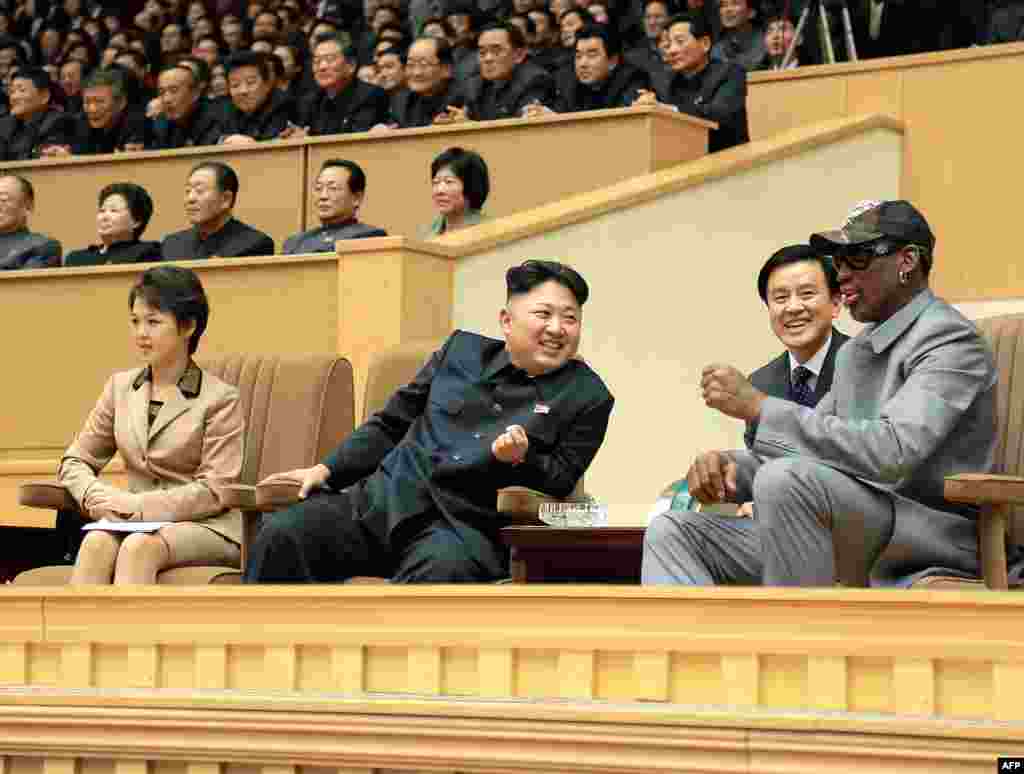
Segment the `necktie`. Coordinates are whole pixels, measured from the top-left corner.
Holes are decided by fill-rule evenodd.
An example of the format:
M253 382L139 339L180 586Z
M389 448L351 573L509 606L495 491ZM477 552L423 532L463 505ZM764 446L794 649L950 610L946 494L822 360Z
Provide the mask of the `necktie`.
M802 366L798 366L791 372L792 392L792 400L801 405L811 408L815 407L814 394L808 383L813 376L813 372Z

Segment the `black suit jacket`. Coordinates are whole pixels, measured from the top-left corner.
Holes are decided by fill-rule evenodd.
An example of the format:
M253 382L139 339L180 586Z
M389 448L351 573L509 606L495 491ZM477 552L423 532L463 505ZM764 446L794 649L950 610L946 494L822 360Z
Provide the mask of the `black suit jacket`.
M11 114L0 119L0 161L18 161L39 158L40 149L49 145L70 145L74 130L74 118L70 115L59 111L49 110L25 123Z
M382 409L357 428L324 462L331 472L328 485L339 490L350 486L358 519L384 543L401 524L418 517L442 519L452 527L467 550L495 576L504 572L505 550L500 548L499 528L505 525L496 510L498 489L523 485L560 497L568 496L602 444L614 400L598 375L581 360L572 360L559 370L532 378L511 364L503 341L457 330L423 367L413 381L396 391ZM523 425L530 441L525 459L518 466L498 461L491 452L492 441L511 424Z
M788 400L790 396L790 383L789 351L784 351L781 355L752 373L749 378L754 387L770 396ZM833 327L831 342L816 383L813 397L815 406L828 392L832 386L835 364L835 356L839 349L850 338ZM757 429L757 420L747 423L744 438L746 446L751 448Z
M204 240L200 240L198 230L194 227L167 235L164 239L161 251L164 260L185 260L204 259L212 257L244 257L274 254L274 242L270 236L231 217L221 229Z
M647 71L637 68L630 64L623 62L610 74L609 78L594 89L582 83L574 76L571 81L564 85L564 90L559 93L555 108L559 112L570 112L627 107L635 100L640 89L650 89L650 77Z
M348 86L333 98L319 88L302 99L297 106L297 123L308 128L311 136L345 133L365 132L378 123L386 123L389 113L390 101L386 92L378 87L353 79Z
M746 105L747 89L746 71L737 64L711 61L701 72L691 76L677 74L670 70L660 76L656 73L654 83L659 101L676 106L681 112L719 123L719 128L709 132L709 153L729 148L739 144L749 142L749 131Z
M68 253L64 258L64 267L79 267L112 264L147 262L157 261L161 260L161 243L156 241L143 241L133 240L112 244L105 253L100 253L100 245L94 245Z
M544 69L528 61L524 61L516 67L509 81L499 83L485 80L479 75L470 78L465 88L465 101L468 117L474 120L489 120L521 117L521 110L528 104L535 102L551 107L555 98L555 83L551 75Z

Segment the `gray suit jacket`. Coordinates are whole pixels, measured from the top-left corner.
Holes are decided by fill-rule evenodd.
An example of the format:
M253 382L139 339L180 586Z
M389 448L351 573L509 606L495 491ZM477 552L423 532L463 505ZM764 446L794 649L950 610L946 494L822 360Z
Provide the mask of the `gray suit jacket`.
M749 486L760 463L786 455L808 456L891 495L895 516L894 535L872 572L874 583L906 583L940 569L974 577L979 572L975 510L943 499L944 477L954 473L992 470L996 439L996 371L990 350L972 323L926 289L883 324L868 326L838 352L832 389L814 411L773 397L764 401L752 453L736 453L744 488ZM1011 563L1017 562L1017 551L1011 551Z
M49 236L24 230L0 236L0 270L11 270L56 267L61 265L62 244Z
M791 379L788 350L764 366L751 373L749 378L754 387L772 397L790 399ZM830 391L833 380L836 352L850 338L833 327L831 341L819 375L815 383L814 396L815 406ZM749 449L753 444L758 422L755 420L748 423L744 435L744 442Z

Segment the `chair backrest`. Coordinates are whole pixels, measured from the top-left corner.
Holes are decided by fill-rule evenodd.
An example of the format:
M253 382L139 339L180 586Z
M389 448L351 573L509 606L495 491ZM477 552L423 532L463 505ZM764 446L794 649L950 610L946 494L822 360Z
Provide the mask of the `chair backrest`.
M351 433L354 427L354 392L352 367L348 360L342 357L321 355L296 358L256 355L229 355L199 360L199 366L239 388L247 430L244 464L240 483L254 484L273 473L311 465L323 458Z
M996 452L996 472L1017 476L1024 475L1024 314L994 317L977 321L978 327L992 350L998 373L997 404L997 424L998 440ZM1017 544L1024 544L1024 507L1018 506L1011 511L1010 526L1011 540Z
M411 381L435 351L444 344L444 339L431 338L411 340L376 353L369 359L363 410L363 421L382 408L393 393L400 387Z

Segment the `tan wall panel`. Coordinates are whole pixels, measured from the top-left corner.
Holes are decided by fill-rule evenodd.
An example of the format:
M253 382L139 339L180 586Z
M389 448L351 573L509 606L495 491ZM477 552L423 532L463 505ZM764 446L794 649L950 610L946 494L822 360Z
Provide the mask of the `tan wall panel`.
M302 193L305 189L305 148L300 144L258 144L250 149L227 150L215 148L107 156L102 159L73 159L23 165L19 172L30 179L36 191L36 209L31 224L34 230L50 234L62 242L65 254L96 242L95 212L98 193L106 184L129 181L142 185L154 199L154 214L143 238L161 241L166 234L185 228L184 191L189 171L200 161L217 160L227 162L239 175L240 187L236 217L270 234L279 248L287 236L301 230L304 218Z
M900 195L914 202L926 214L939 239L932 287L947 299L978 301L1024 295L1024 274L1017 269L1017 262L1006 258L1006 224L1016 223L1017 184L1022 172L1017 150L1024 111L1021 101L1010 98L1024 78L1024 44L1004 45L823 67L802 68L788 73L755 74L750 81L748 103L752 136L756 139L833 116L885 112L903 120L906 127L906 151ZM964 103L963 94L984 107L982 111Z
M749 126L752 140L762 139L801 126L848 115L846 82L838 77L776 81L759 84L750 84L747 101Z
M904 74L904 109L907 120L907 148L904 194L925 212L938 237L933 285L940 294L952 299L1000 298L1024 293L1024 273L1020 272L1016 261L1007 259L1007 230L1019 220L1017 185L1022 171L1017 150L1024 121L1024 103L1005 97L1024 80L1024 57L1017 59L982 60L953 67L918 68ZM949 95L970 93L962 90L981 88L992 111L979 124L979 116L957 104Z
M7 412L0 420L0 460L57 459L80 428L111 373L138 365L128 332L128 292L140 272L132 268L103 268L92 270L61 270L9 273L0 277L0 324L6 330L16 330L32 320L32 336L9 336L5 353L9 363L25 364L24 378L5 379L0 386L0 404L24 408L24 412ZM292 355L335 352L337 331L337 267L333 256L305 259L255 259L244 264L227 261L199 262L195 264L209 296L211 307L210 325L200 344L199 357L211 357L230 352L254 352Z
M783 245L805 240L811 232L841 222L851 203L866 198L898 195L902 159L900 135L887 131L874 131L638 205L457 259L453 325L500 337L496 312L504 300L504 273L509 266L530 258L550 258L570 262L586 276L593 294L584 311L581 353L605 380L616 400L605 442L586 476L586 489L610 507L610 520L616 524L642 524L659 492L670 482L684 475L694 456L702 450L742 446L742 423L706 409L699 392L700 371L706 364L724 360L749 373L782 351L769 326L765 309L757 295L755 277L768 256ZM792 191L805 191L796 207ZM637 464L637 450L642 450L643 464Z
M314 180L324 159L347 158L357 161L367 173L367 196L359 217L364 221L387 229L390 235L416 236L419 229L435 217L431 202L430 163L439 152L456 145L480 152L488 164L492 189L484 209L489 216L496 217L533 207L703 155L704 151L692 142L693 126L678 116L653 116L650 110L601 111L600 115L557 117L533 121L513 120L451 129L409 130L338 139L312 140L309 146L309 180ZM652 152L652 135L658 131L657 156ZM315 221L315 209L310 204L310 220Z

